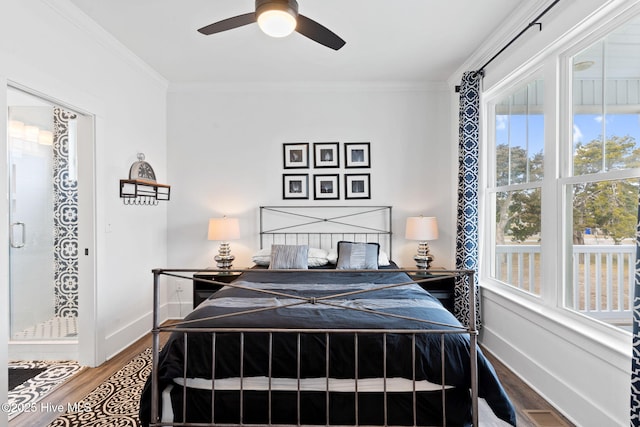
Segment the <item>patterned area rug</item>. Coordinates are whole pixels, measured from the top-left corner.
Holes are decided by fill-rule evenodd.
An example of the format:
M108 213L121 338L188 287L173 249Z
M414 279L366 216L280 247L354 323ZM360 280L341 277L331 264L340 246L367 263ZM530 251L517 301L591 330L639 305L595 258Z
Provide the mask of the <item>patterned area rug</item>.
M8 370L8 390L10 391L14 389L25 382L46 370L46 368L21 368L10 367Z
M133 359L94 390L76 405L78 411L69 411L54 420L48 427L74 426L91 427L136 427L140 425L138 414L140 396L146 380L151 371L152 361L151 362L152 350L148 348Z
M28 407L42 399L45 395L53 390L80 370L80 366L77 362L69 361L19 361L9 363L9 368L21 368L32 369L45 368L44 371L29 379L16 387L8 393L8 407L10 410L8 414L9 420L23 412L18 409Z

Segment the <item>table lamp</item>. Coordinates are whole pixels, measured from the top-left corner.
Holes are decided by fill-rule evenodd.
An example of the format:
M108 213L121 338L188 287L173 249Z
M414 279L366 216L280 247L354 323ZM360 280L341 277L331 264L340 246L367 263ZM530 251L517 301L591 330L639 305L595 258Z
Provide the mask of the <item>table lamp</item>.
M421 216L417 217L408 217L406 223L406 230L405 237L410 240L419 240L418 251L414 257L417 267L423 269L430 269L430 264L434 258L429 253L428 241L438 239L438 227L436 217L427 217Z
M214 258L219 269L230 269L235 258L230 251L229 240L240 239L239 222L237 218L227 218L226 216L222 218L212 218L209 220L208 231L208 240L221 241L218 254Z

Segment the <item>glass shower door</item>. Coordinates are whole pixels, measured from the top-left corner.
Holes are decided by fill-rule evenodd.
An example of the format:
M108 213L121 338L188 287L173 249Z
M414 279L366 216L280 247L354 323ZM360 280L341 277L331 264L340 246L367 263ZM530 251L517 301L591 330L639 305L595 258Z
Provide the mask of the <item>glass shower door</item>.
M69 144L69 135L73 129L68 120L61 124L56 116L67 113L33 96L17 91L10 91L9 102L9 157L10 207L9 211L10 261L10 320L12 340L44 340L64 338L76 338L77 298L77 193L69 199L69 187L77 186L77 182L69 174L69 165L75 157L75 144Z

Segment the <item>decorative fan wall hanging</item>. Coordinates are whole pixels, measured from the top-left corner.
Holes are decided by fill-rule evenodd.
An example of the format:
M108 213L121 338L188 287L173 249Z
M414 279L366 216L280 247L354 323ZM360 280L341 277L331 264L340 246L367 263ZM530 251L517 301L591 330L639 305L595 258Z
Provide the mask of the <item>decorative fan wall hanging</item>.
M338 51L346 42L332 31L315 21L303 15L298 13L298 4L296 0L255 0L255 11L219 21L198 29L199 32L205 35L209 35L233 29L257 22L263 32L273 37L285 37L295 31L325 46Z

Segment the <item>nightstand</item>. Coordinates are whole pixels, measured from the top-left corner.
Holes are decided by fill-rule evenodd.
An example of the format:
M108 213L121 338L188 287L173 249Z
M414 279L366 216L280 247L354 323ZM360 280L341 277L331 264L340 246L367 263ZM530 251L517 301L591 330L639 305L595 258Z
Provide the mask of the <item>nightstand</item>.
M211 280L219 282L227 283L231 282L240 276L241 272L232 272L224 273L217 271L213 272L201 271L193 274L193 308L197 307L200 303L207 299L208 297L222 288L222 285L218 285L198 280L197 279Z
M423 279L441 276L440 280L430 280L432 281L417 283L423 288L440 301L446 309L453 313L455 305L455 277L448 275L443 272L438 274L438 269L433 269L423 272L413 272L407 273L415 280Z

